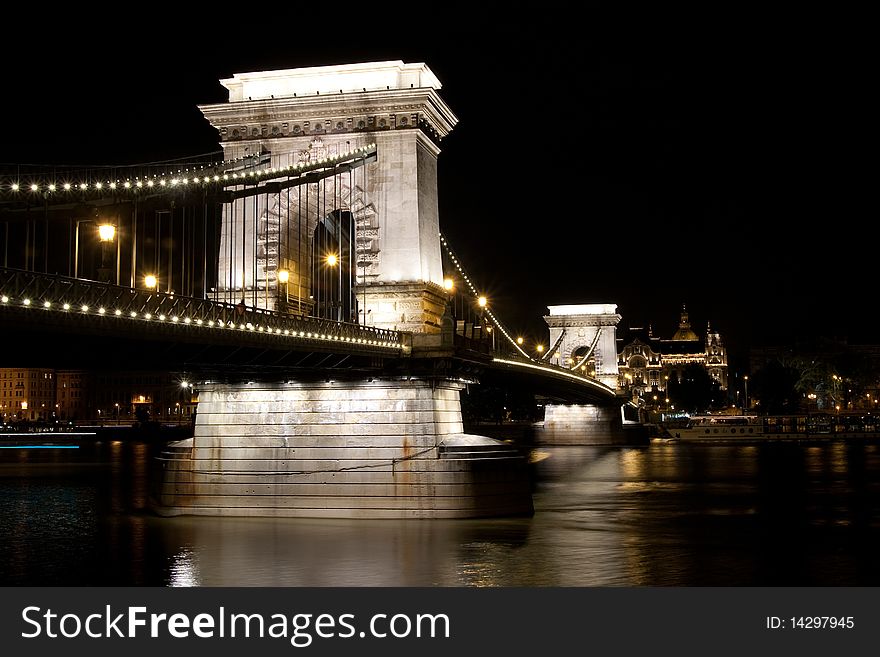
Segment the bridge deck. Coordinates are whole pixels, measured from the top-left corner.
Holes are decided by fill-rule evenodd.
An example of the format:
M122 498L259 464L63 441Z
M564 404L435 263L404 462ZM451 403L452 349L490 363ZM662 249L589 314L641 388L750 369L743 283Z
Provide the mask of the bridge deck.
M408 350L407 333L306 316L300 316L238 304L195 298L149 290L134 289L100 282L0 268L0 311L4 316L25 322L99 328L122 335L149 330L158 337L165 335L172 339L186 331L200 341L213 342L216 334L235 334L242 342L251 342L258 337L282 340L292 348L382 356L398 355Z

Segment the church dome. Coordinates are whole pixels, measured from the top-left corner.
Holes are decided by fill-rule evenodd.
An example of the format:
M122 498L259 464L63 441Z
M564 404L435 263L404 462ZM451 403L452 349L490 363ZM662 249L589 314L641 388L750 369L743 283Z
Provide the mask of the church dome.
M679 327L671 339L674 341L696 341L700 339L691 328L686 308L683 304Z

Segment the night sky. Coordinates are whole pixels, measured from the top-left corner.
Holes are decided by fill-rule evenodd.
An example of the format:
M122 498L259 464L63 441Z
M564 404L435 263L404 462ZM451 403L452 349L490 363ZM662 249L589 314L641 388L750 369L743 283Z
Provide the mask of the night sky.
M588 9L579 19L564 20L539 6L514 19L409 20L407 12L351 10L322 5L292 12L240 9L230 15L205 6L205 22L198 28L157 12L130 17L91 19L85 6L76 15L14 16L0 45L4 68L2 163L121 164L178 158L218 150L218 137L196 106L228 99L218 80L238 72L397 59L428 64L444 85L441 93L461 122L444 142L439 164L441 228L511 330L541 336L547 304L616 302L624 325L654 324L655 335L670 336L684 302L699 333L712 321L736 355L761 342L786 342L813 334L845 336L852 342L879 342L873 313L878 288L876 202L869 197L867 155L874 153L867 129L867 46L814 15L809 22L787 15L667 15L632 26L629 16L609 20Z

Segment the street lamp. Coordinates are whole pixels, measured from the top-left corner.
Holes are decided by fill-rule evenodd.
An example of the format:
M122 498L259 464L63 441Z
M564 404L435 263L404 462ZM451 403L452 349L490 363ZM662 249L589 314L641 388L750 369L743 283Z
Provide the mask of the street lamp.
M487 304L487 299L485 296L482 296L478 297L478 306L482 308L485 308Z
M285 298L284 309L286 313L289 301L288 285L289 279L289 271L285 269L282 269L277 272L277 278L280 283L284 284L285 288Z
M337 321L342 321L342 291L341 268L340 269L338 287L338 297L337 302L338 304ZM332 268L338 264L339 260L336 254L330 253L325 258L326 265ZM332 304L332 294L331 299L330 308L332 313L333 302Z
M98 233L101 244L101 267L99 270L99 279L104 282L109 282L109 272L107 268L107 251L116 234L116 227L111 224L102 224L98 226Z
M115 236L116 231L116 227L110 224L101 224L98 228L99 236L102 242L109 242L113 240Z
M452 279L450 278L445 278L443 283L444 289L448 292L452 292L454 288L454 283Z
M151 274L149 274L144 277L144 284L148 289L152 289L157 288L158 284L158 280L156 276Z
M749 376L745 374L743 378L744 382L745 390L744 392L745 396L745 408L747 409L750 407L749 400L748 386Z

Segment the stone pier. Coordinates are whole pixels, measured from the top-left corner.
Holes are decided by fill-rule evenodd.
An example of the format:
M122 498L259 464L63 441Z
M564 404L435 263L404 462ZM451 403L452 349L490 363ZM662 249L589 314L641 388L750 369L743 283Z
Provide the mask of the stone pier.
M545 416L543 430L539 432L537 441L542 444L553 445L580 445L627 444L629 440L623 428L622 412L620 406L602 406L587 404L574 404L570 405L548 404L545 408Z
M164 470L155 508L162 515L282 516L336 518L461 518L531 514L533 510L528 468L523 457L513 447L490 438L463 434L459 397L460 383L449 381L405 380L366 380L354 382L300 382L209 384L201 388L194 438L170 444L162 458Z

